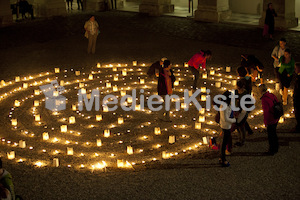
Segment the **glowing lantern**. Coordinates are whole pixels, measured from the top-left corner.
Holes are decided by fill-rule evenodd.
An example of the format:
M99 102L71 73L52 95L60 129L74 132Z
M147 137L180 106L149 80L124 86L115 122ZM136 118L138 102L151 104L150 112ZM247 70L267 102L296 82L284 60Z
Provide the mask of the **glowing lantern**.
M28 83L23 83L23 89L29 88L28 87Z
M75 75L78 76L80 75L80 71L75 71Z
M106 129L105 131L104 129L104 137L107 137L105 138L110 137L110 130Z
M235 86L236 86L237 82L237 80L232 80L232 85Z
M87 95L87 99L91 99L91 93L90 93L88 94Z
M175 81L174 84L174 86L179 86L179 81Z
M103 105L102 108L103 106L103 112L108 112L109 110L108 111L108 106Z
M13 151L9 152L7 152L7 155L8 159L13 160L11 159L15 159L15 152Z
M77 108L75 104L72 105L72 110L75 111L77 110Z
M206 87L201 87L200 89L202 93L206 93Z
M184 67L188 67L188 65L189 67L188 62L184 62Z
M216 88L220 88L221 86L221 82L216 82L215 84Z
M197 122L195 122L195 129L201 129L201 123Z
M1 85L3 86L7 85L6 84L4 80L1 80Z
M61 131L62 133L66 133L67 131L67 125L61 125Z
M121 117L119 118L118 119L118 124L123 124L124 122L123 118Z
M59 167L59 159L58 158L54 158L53 161L53 166L55 167Z
M275 90L279 91L280 89L280 83L276 83L275 86Z
M38 100L34 100L34 107L38 107L39 105L39 101Z
M114 81L118 81L118 76L114 76Z
M162 158L164 159L168 159L170 156L171 155L166 152L167 151L162 151Z
M191 90L187 91L189 92L189 96L192 96L193 95L193 91Z
M207 79L207 73L203 73L202 76L203 79Z
M202 138L203 140L203 144L208 144L209 140L209 137L207 136Z
M231 67L227 66L226 68L226 72L230 72L231 71Z
M16 76L15 78L15 82L19 82L20 80L20 76Z
M122 69L122 74L123 76L127 76L127 71L123 70Z
M145 80L144 79L140 79L140 84L144 84L145 82Z
M20 140L19 143L19 147L22 148L26 148L26 142L24 140Z
M111 88L111 83L109 82L105 84L107 85L106 86L107 88Z
M43 136L43 140L49 140L49 136L48 132L44 132L42 136Z
M100 68L101 66L101 64L99 63L97 63L97 68Z
M139 105L135 105L135 109L136 111L140 111L141 110L141 106Z
M65 84L64 80L61 80L60 82L60 86L64 86Z
M14 105L15 107L19 107L20 105L20 101L16 100L15 99Z
M206 95L201 95L201 101L206 101Z
M199 116L199 117L198 121L201 122L205 122L205 116Z
M11 122L12 126L17 126L17 119L12 119Z
M74 124L75 122L75 118L76 117L73 116L69 117L69 122L70 124Z
M89 78L89 80L93 80L93 74L89 74L88 80Z
M205 113L205 108L201 108L199 111L200 114L204 115Z
M161 133L160 127L155 127L154 130L155 135L160 135Z
M175 136L169 136L169 143L171 144L175 143Z
M133 101L132 97L128 97L127 100L128 103L132 103Z
M115 67L113 67L113 71L117 71L117 68Z
M38 122L41 120L40 115L38 114L36 115L35 116L35 121Z
M80 90L81 94L86 94L86 89L85 88L81 88Z
M127 146L127 152L129 155L133 154L133 147L131 146Z
M280 116L279 123L283 123L284 121L284 119L285 118L281 117Z
M34 90L34 94L36 95L40 95L40 90Z
M123 96L127 95L126 94L126 91L122 90L121 92L120 90L120 95Z
M84 83L79 83L79 88L82 88L86 85Z
M101 121L102 119L102 115L96 115L96 121Z
M183 109L187 107L186 103L181 103L181 108Z
M123 168L124 167L124 163L123 160L121 160L117 159L117 167L119 168Z
M55 69L55 73L60 73L60 68L55 68L54 71Z
M55 90L53 92L53 97L58 97L59 96L59 92Z
M114 92L118 91L118 87L115 85L114 87L113 85L113 90Z
M102 146L102 142L101 139L97 139L97 145L98 147Z
M73 148L71 147L67 147L67 155L73 155L74 151L73 153Z
M133 61L133 66L137 66L137 61Z

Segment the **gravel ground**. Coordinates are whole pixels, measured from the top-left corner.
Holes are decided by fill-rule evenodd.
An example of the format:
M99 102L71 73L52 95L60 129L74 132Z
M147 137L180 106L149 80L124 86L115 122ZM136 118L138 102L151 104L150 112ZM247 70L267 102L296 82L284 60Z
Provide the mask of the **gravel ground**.
M28 199L174 199L299 199L299 135L288 133L290 129L295 123L295 119L291 118L279 126L280 151L274 156L267 156L263 154L267 149L267 138L264 131L257 131L251 136L247 137L247 141L245 146L233 149L234 153L227 159L231 162L231 167L224 169L217 164L217 153L209 150L195 152L179 158L153 162L142 165L136 166L134 171L110 170L107 173L68 169L64 167L56 168L48 167L38 168L24 164L16 164L4 159L4 166L13 174L16 193ZM1 72L0 79L10 80L17 75L27 75L52 70L55 66L64 69L88 69L98 62L105 63L129 63L133 60L151 63L166 55L172 62L180 64L186 61L196 52L200 49L212 49L214 58L209 62L209 66L231 66L235 69L239 65L240 54L245 53L255 54L264 64L266 68L266 77L273 78L271 52L275 42L262 39L261 34L262 30L258 28L239 25L206 23L201 23L186 19L170 17L152 18L140 14L123 12L94 13L101 27L101 34L98 41L95 55L87 55L83 27L84 21L89 18L89 13L54 18L46 20L38 19L34 21L26 21L10 27L0 29L0 66ZM300 40L298 31L276 32L275 39L286 37L296 60L299 60L300 50ZM1 103L1 119L4 125L9 104ZM0 144L2 156L8 148ZM6 128L2 128L1 134L5 134Z

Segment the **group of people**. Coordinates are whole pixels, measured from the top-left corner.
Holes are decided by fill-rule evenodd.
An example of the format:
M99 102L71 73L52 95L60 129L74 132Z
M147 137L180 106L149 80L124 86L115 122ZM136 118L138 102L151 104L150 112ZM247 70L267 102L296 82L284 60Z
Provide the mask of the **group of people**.
M220 153L221 154L219 162L224 167L231 166L225 157L231 154L232 146L232 140L231 133L237 129L238 135L238 140L235 144L235 146L243 146L245 141L246 134L250 135L254 134L247 121L249 112L243 110L240 101L245 95L252 94L252 85L256 84L259 88L259 92L257 100L260 98L264 115L264 123L267 129L269 145L268 155L275 155L278 151L278 140L276 130L279 119L279 117L275 116L273 110L273 106L278 102L280 102L275 95L269 92L267 87L264 83L263 76L264 65L253 55L242 55L241 62L241 66L237 69L238 79L235 91L234 92L238 97L234 105L241 109L238 111L233 111L231 107L231 91L227 91L223 94L226 98L226 102L227 106L225 110L219 112L219 123L222 130L221 134L222 138ZM287 105L287 90L290 86L294 71L296 74L296 81L294 89L294 101L295 115L297 120L297 124L294 131L300 132L299 114L300 94L300 65L299 63L295 65L295 62L291 56L290 50L286 48L286 41L283 37L279 42L279 45L275 47L271 55L274 60L274 69L277 80L282 84L282 95L283 105ZM172 94L173 83L175 82L175 77L171 68L170 61L166 58L162 58L161 60L156 62L151 65L147 73L150 77L156 74L158 78L158 83L157 87L158 95L165 99L165 96ZM211 50L201 50L192 57L188 62L189 68L193 76L192 88L196 90L198 85L199 73L206 70L206 61L211 58L212 54ZM171 122L169 111L163 110L159 117L162 121ZM259 80L258 84L255 83Z

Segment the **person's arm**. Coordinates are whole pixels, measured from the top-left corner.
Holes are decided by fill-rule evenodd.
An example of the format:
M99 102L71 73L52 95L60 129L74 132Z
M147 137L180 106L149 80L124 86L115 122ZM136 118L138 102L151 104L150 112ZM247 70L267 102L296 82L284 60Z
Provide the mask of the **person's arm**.
M12 181L12 177L10 176L6 176L2 179L4 179L4 187L8 189L9 190L11 194L12 200L15 200L14 186Z
M273 50L271 54L271 56L274 60L278 61L279 59L277 54L278 52L278 46L276 46Z
M223 111L220 111L220 118L224 119L226 123L227 122L232 123L236 123L236 119L234 118L230 118L230 114L231 113L227 112L227 109L231 109L229 108L228 108L229 106ZM224 107L222 106L222 104L220 108Z

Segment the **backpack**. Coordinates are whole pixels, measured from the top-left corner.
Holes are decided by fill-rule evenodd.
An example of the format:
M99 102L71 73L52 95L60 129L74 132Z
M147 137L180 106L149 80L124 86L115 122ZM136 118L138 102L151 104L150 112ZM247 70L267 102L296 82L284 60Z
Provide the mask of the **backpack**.
M282 115L283 117L284 112L283 110L283 106L282 102L276 101L274 98L273 103L272 109L273 111L273 115L275 119L279 119ZM271 99L270 97L267 98Z

